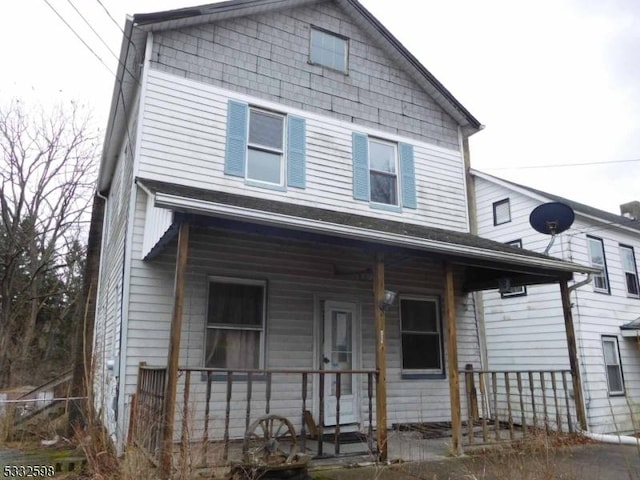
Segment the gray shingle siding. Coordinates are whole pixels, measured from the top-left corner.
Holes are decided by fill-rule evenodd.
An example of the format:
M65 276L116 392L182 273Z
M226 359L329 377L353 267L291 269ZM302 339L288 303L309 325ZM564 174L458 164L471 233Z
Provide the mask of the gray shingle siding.
M261 15L242 17L211 24L177 30L156 32L154 36L153 66L160 70L335 118L426 141L433 144L459 150L457 123L447 114L407 75L390 60L380 48L335 5L330 2L315 5ZM309 34L310 24L336 32L349 38L349 75L308 63Z

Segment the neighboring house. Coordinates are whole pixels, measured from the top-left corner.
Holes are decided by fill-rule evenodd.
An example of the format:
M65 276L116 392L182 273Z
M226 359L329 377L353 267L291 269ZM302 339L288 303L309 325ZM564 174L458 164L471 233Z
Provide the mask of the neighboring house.
M621 215L616 215L547 193L472 170L472 176L476 194L478 235L538 252L545 252L551 237L536 232L529 224L529 215L535 207L548 202L562 202L574 210L575 220L571 228L557 236L549 252L550 256L600 267L602 272L593 276L590 282L572 290L571 300L580 369L589 430L598 433L637 433L640 416L640 335L640 292L638 278L638 257L640 250L640 202L633 202L621 206ZM544 285L515 288L502 294L495 292L482 292L488 366L491 370L558 368L567 368L569 364L561 300L557 288ZM578 276L576 283L587 277Z
M154 388L169 417L165 438L178 438L184 423L169 421L185 397L198 437L241 438L250 422L267 411L288 417L298 432L308 426L302 421L304 409L320 428L377 429L378 447L384 457L386 428L402 422L453 421L454 450L459 442L461 406L457 364L482 367L472 291L496 287L500 272L518 271L522 282L568 282L576 271L587 272L593 269L481 239L469 233L464 148L468 136L478 131L482 125L356 0L236 0L194 8L139 15L127 20L97 189L107 199L95 331L95 401L120 449L128 434L133 395ZM324 370L361 372L326 376ZM394 303L384 290L397 292ZM151 370L161 372L155 384Z

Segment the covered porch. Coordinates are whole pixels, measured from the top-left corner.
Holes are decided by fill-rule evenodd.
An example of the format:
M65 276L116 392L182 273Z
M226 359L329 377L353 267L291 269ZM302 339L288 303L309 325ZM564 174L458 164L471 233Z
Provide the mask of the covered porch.
M466 234L239 196L138 179L148 198L145 227L144 256L149 263L175 246L172 312L166 365L140 365L136 392L130 416L129 441L135 441L157 459L164 477L175 467L174 451L177 444L186 453L197 441L206 451L205 458L225 463L248 451L246 436L257 430L261 439L289 432L288 437L276 438L282 448L293 443L311 457L367 453L377 460L387 460L391 449L390 432L421 432L415 425L447 421L450 453L461 453L464 441L471 444L491 429L500 437L506 424L508 436L515 437L517 424L525 434L525 426L553 428L549 417L562 418L567 431L577 424L585 425L567 285L574 271L589 273L593 269L568 263ZM342 252L315 278L300 276L299 283L308 286L311 305L301 306L297 321L306 316L315 340L330 335L343 319L353 320L353 330L362 341L361 362L342 363L345 352L335 352L337 361L314 342L307 360L287 363L285 354L277 367L268 359L262 368L234 368L197 367L181 364L181 347L190 255L197 251L197 263L206 242L228 235L232 244L245 236L309 257L304 261L318 268L317 247L326 263L334 249ZM470 345L477 343L479 331L468 328L477 318L470 292L497 288L507 282L512 287L544 283L559 283L565 306L565 321L572 368L570 372L535 372L527 394L521 380L495 372L483 372L479 352ZM405 356L397 346L412 332L399 326L400 308L396 305L390 312L389 290L403 293L407 310L413 301L428 297L441 326L439 350L434 359L441 362L441 373L408 369L419 355ZM446 409L427 397L446 384ZM271 416L288 419L293 429L282 420L271 432L259 420ZM262 345L266 353L287 350L286 342L271 341ZM276 278L283 283L296 282L294 265ZM499 378L510 391L502 408L498 394ZM322 282L332 284L332 295L310 291ZM357 438L358 453L342 441L346 432ZM364 294L368 284L369 300L349 301ZM521 416L515 415L514 402L522 404ZM459 368L469 361L475 373ZM268 271L264 271L265 283L272 281ZM265 302L277 302L265 293ZM263 335L275 332L275 323ZM194 230L199 237L189 240ZM550 415L549 404L556 406Z

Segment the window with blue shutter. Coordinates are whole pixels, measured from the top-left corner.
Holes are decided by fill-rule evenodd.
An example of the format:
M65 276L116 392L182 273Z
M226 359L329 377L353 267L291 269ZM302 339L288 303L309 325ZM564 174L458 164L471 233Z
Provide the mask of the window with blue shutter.
M306 125L304 119L296 116L288 116L288 123L287 154L287 185L292 187L301 188L305 188L306 184L306 150L305 146L306 132Z
M306 188L306 124L303 118L283 114L251 107L246 103L230 100L228 104L227 133L224 174L245 178L247 185L284 190L285 185L298 188Z
M225 174L230 175L244 177L245 173L245 162L247 150L247 138L248 106L246 103L230 100L228 104L227 133L225 159Z
M403 207L417 209L417 201L413 145L403 143L397 143L375 138L370 138L365 134L354 132L352 136L353 180L353 191L354 199L358 200L369 201L372 207L398 211Z
M352 135L353 177L353 195L355 200L369 200L369 177L368 154L368 137L364 134L354 132Z

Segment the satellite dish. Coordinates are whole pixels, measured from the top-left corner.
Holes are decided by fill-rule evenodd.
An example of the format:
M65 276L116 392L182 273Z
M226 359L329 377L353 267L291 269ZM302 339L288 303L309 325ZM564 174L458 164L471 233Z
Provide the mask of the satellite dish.
M547 256L554 241L556 235L565 231L570 228L574 221L575 215L571 207L565 204L558 202L550 202L537 206L531 213L529 219L530 224L534 229L540 233L553 236L544 253Z
M529 219L531 226L540 233L551 235L555 235L563 232L570 228L574 221L575 215L572 209L568 205L558 202L550 202L537 206L531 213Z

